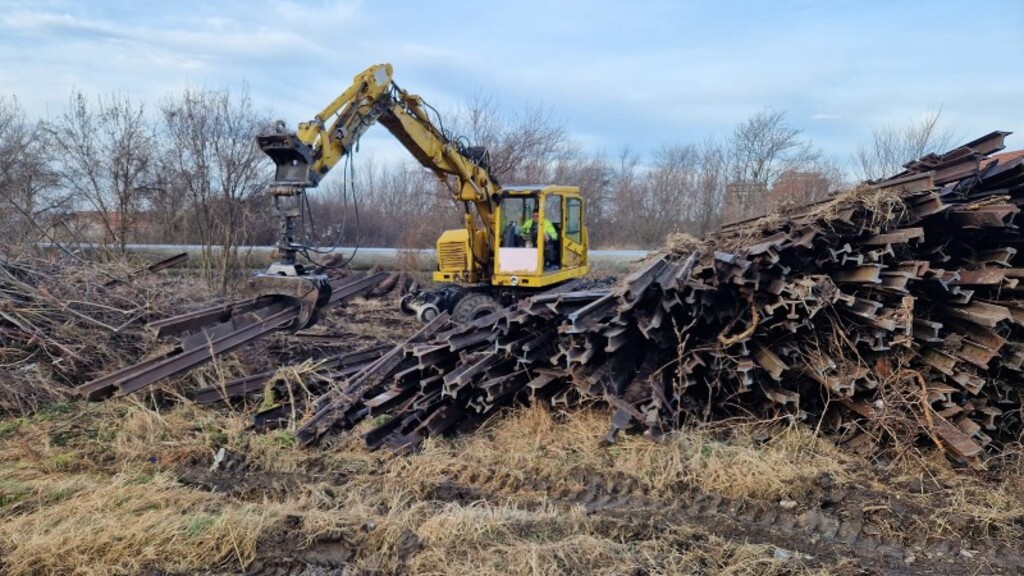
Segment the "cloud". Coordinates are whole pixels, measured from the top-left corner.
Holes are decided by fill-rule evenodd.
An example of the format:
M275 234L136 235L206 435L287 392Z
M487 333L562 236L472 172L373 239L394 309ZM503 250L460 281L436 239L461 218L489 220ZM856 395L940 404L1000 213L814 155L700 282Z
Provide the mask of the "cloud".
M98 39L105 38L116 38L121 36L115 32L115 27L103 22L85 19L66 13L56 13L44 11L30 11L22 10L5 14L0 20L0 27L15 33L42 36L66 36Z
M214 3L184 0L162 3L80 3L67 0L12 1L0 15L0 85L20 96L27 113L42 115L62 107L72 87L91 94L122 91L153 103L186 85L236 88L247 82L257 105L292 123L307 119L346 87L354 75L373 63L393 62L398 83L442 110L458 110L483 93L509 112L541 104L561 120L585 150L613 152L627 145L643 154L662 145L726 138L736 123L767 107L787 111L789 119L819 146L842 157L868 138L873 128L905 122L941 107L951 125L968 134L995 129L1024 130L1018 111L1024 80L1005 71L1005 58L981 58L958 43L934 43L933 37L973 38L1002 54L1020 53L1024 47L1011 19L963 20L957 6L939 2L928 11L926 26L907 26L923 17L912 4L821 3L797 0L765 5L728 0L726 7L658 0L631 7L619 3L536 0L475 5L471 14L453 0L435 0L429 9L398 3L367 3L356 1L230 0ZM367 147L393 158L393 147L368 143Z

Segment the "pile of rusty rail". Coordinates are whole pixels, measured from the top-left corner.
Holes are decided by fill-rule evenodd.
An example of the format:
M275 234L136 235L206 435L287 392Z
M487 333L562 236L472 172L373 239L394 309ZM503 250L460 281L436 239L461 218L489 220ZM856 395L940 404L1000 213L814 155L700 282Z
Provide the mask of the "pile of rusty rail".
M369 446L412 450L430 435L471 430L499 409L526 401L543 401L558 407L599 399L616 409L608 440L623 428L639 428L656 438L688 421L740 417L783 418L809 422L854 449L872 449L880 444L931 440L955 459L976 464L987 448L1022 437L1020 380L1024 371L1024 272L1017 253L1024 240L1015 220L1024 199L1024 159L992 160L1008 133L997 131L946 153L929 155L906 165L902 173L813 204L730 225L704 240L676 242L611 288L574 281L469 324L456 325L443 313L402 343L327 358L302 371L304 394L294 394L287 381L266 372L193 393L197 403L231 401L260 391L266 395L255 422L259 429L299 420L295 435L305 445L370 418L377 424L364 436ZM186 333L174 351L81 386L80 392L90 398L127 393L287 325L298 311L286 301L243 301L155 324L164 333ZM382 274L335 286L333 302L381 286Z
M1024 368L1024 304L1016 253L1024 238L1014 220L1024 201L1024 159L1001 163L986 158L1003 147L1004 132L996 132L944 154L927 156L907 165L903 173L824 201L753 221L734 223L686 251L666 252L648 261L612 289L591 289L576 283L563 286L468 325L455 326L442 314L407 341L365 363L316 401L296 434L303 443L316 442L331 430L348 429L369 416L379 423L365 435L370 447L414 448L427 436L472 428L500 408L531 398L562 407L597 398L616 408L609 440L620 429L639 426L656 437L688 420L742 416L790 418L810 422L854 447L900 435L933 440L953 457L974 464L994 438L1015 440L1020 434L1021 378Z
M100 400L111 396L128 394L142 389L160 380L184 373L236 348L289 327L300 316L300 305L292 300L278 296L260 296L217 306L149 323L147 327L159 337L180 337L178 343L165 352L78 386L76 392L89 400ZM371 290L388 276L385 272L361 276L351 276L330 282L332 290L327 307L342 304L353 297ZM223 392L228 395L234 387L250 392L243 384L233 384ZM200 395L201 400L217 393L203 389Z

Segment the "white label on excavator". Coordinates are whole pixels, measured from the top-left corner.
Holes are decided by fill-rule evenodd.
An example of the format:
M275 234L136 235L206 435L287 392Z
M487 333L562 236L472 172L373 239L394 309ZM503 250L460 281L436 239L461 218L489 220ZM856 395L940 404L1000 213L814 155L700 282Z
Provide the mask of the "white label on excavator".
M504 274L520 272L532 273L536 271L538 262L538 248L498 248L499 269L498 272Z

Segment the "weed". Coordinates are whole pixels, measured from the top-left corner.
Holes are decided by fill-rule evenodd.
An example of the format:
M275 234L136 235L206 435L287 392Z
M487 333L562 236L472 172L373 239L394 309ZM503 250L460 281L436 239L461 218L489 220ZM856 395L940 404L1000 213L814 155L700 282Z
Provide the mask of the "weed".
M279 447L291 449L297 445L297 440L295 436L292 432L285 430L278 430L272 436L274 441Z
M42 497L42 505L50 505L60 503L65 501L72 497L77 491L74 487L63 487L53 490Z
M62 430L55 433L50 436L50 441L53 446L60 447L64 447L73 442L79 435L77 431L73 430Z
M39 416L44 419L54 420L63 418L75 409L75 403L70 401L58 401L45 405L39 412Z
M81 456L74 452L63 452L51 456L47 458L41 463L40 467L43 471L48 473L63 472L67 472L75 470L79 463Z
M17 417L19 418L4 419L0 419L0 439L13 435L25 422L25 418Z

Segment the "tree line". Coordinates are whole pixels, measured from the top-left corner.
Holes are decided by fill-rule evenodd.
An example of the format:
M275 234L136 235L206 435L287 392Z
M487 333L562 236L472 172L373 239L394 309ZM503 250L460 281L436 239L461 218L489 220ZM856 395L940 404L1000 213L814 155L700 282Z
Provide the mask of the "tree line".
M8 244L98 240L117 250L130 243L202 244L208 252L208 281L225 289L237 274L237 251L242 245L273 245L279 235L279 220L267 190L274 167L255 144L255 136L271 127L270 115L258 110L246 90L188 89L151 107L118 94L93 98L75 91L60 114L41 120L28 119L16 97L0 96L0 215ZM662 145L646 157L627 147L612 154L586 152L549 110L532 106L514 114L502 113L493 101L484 97L444 117L445 128L490 151L492 176L502 184L573 184L584 190L592 246L596 248L655 248L671 233L707 234L738 213L735 206L763 208L770 190L792 175L814 175L815 186L799 199L806 202L848 185L842 165L815 147L782 111L766 109L737 124L725 138ZM304 223L302 235L312 245L431 247L442 229L460 226L463 208L451 201L447 186L412 161L388 166L358 156L350 163L340 164L308 198L311 217ZM921 122L875 130L872 141L860 147L854 162L857 179L873 179L898 172L904 162L948 145L951 137L935 113Z

